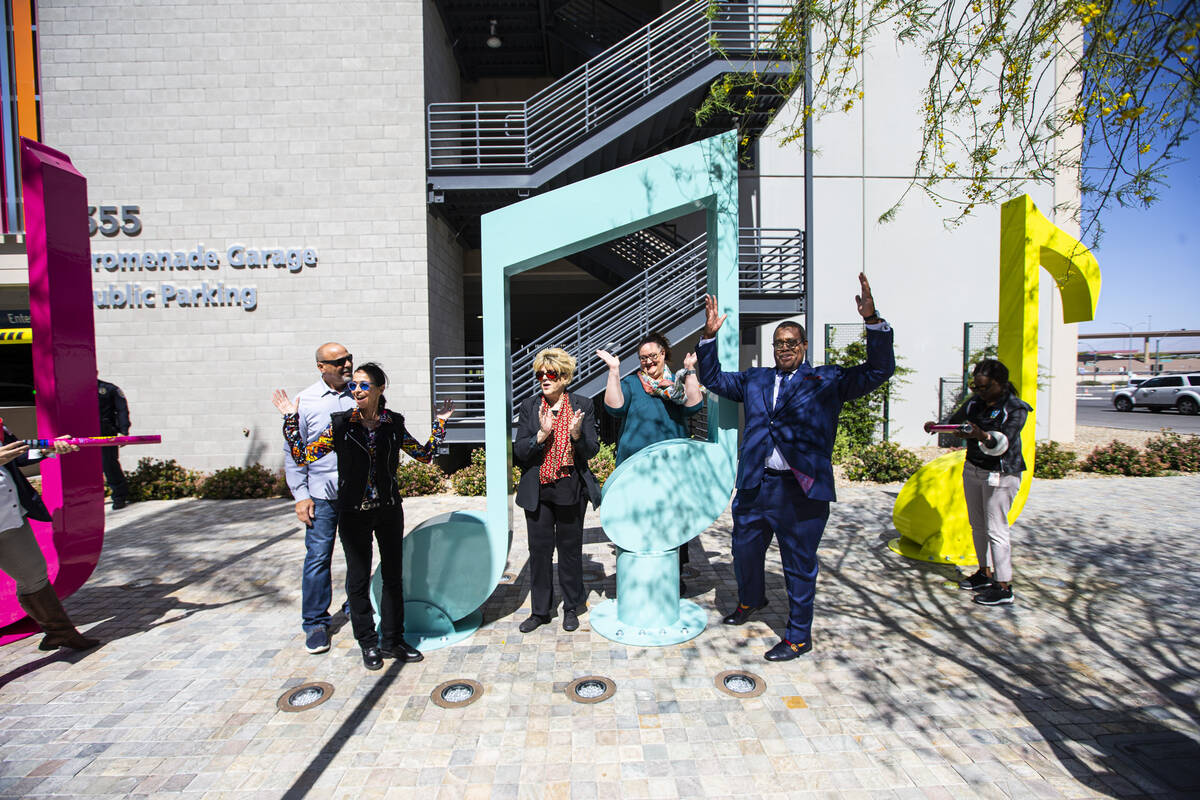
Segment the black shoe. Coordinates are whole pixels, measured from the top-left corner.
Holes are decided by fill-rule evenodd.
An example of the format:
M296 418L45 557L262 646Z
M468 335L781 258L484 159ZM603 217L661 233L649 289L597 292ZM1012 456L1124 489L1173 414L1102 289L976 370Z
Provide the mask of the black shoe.
M575 610L565 610L563 614L562 627L564 631L572 632L578 629L579 625L578 615Z
M722 623L728 625L741 625L745 623L754 612L768 606L765 600L762 604L754 606L748 606L740 603L734 611L723 618Z
M376 646L372 646L362 648L362 655L364 666L369 670L378 670L382 668L383 664L383 659L380 648Z
M981 591L973 597L974 602L979 604L991 606L1013 604L1014 600L1014 596L1011 587L1003 587L998 584L994 584L989 588Z
M112 510L118 510L122 509L128 505L128 502L126 498L113 498L111 506Z
M994 585L993 579L985 574L982 570L978 570L967 578L958 582L959 588L964 590L981 591L989 588Z
M530 614L532 615L520 624L519 629L520 633L529 633L537 629L537 628L550 622L550 617L535 614Z
M783 639L771 649L765 653L764 658L768 661L776 662L781 661L788 661L810 651L812 648L811 642L807 642L799 644Z
M387 646L382 646L380 649L381 655L385 658L395 658L409 663L423 661L423 654L404 640L401 640L397 645Z

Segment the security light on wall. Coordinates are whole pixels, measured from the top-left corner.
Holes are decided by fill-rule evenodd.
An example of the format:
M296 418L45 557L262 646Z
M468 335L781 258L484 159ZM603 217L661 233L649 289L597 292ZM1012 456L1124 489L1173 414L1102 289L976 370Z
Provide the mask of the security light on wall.
M486 46L492 49L497 49L501 47L503 43L501 38L497 34L497 20L492 18L489 22L489 29L490 33L486 41Z

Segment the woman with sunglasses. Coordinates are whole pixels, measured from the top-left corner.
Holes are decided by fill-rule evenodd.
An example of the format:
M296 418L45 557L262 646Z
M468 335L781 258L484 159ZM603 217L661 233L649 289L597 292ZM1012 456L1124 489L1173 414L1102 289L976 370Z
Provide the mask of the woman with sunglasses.
M1013 603L1011 541L1008 513L1021 485L1022 473L1025 469L1020 435L1031 407L1021 399L1009 378L1009 369L996 359L983 359L974 367L971 385L974 394L948 419L951 424L964 424L959 436L968 440L963 473L963 486L978 564L978 571L958 583L960 588L974 591L974 602L985 605L1005 605ZM933 423L926 422L926 432Z
M615 462L617 466L635 453L652 444L669 439L688 438L688 418L704 409L703 394L696 373L696 353L689 353L685 356L682 369L673 374L669 368L671 352L667 339L660 334L652 332L643 337L637 348L640 365L638 373L621 378L619 360L606 350L598 350L597 355L609 368L603 408L611 415L623 420L618 440ZM686 543L678 549L680 567L689 562ZM681 596L687 589L681 576L680 583Z
M528 542L531 591L531 615L518 628L526 634L551 620L553 606L553 554L557 548L559 583L563 598L563 630L574 631L579 627L578 616L586 600L582 575L582 537L584 516L589 499L596 508L600 502L599 486L587 463L599 450L598 426L590 399L565 392L576 370L576 359L558 347L539 351L532 364L541 392L520 404L517 429L513 442L514 459L522 470L515 503L525 511Z
M338 473L339 533L347 566L346 585L354 634L361 648L364 665L373 671L382 668L384 656L411 662L423 660L422 654L404 640L404 607L402 577L403 508L396 475L401 450L422 463L430 463L445 435L445 422L453 412L453 401L447 401L437 413L429 439L422 445L405 429L403 415L387 409L383 393L388 379L378 363L359 364L347 385L356 407L332 414L330 425L307 447L301 437L296 405L279 389L272 400L284 415L284 434L297 464L311 463L331 452L337 453ZM369 595L372 561L372 535L378 543L382 581L379 628L377 633Z

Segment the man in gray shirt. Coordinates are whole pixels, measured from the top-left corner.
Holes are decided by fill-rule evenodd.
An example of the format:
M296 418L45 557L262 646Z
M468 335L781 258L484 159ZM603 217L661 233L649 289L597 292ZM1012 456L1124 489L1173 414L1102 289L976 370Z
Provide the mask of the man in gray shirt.
M309 653L322 653L330 648L331 562L338 521L337 502L338 475L336 454L331 452L311 464L298 465L290 453L285 458L285 469L289 488L295 500L295 514L306 527L306 552L302 577L302 622L306 637L306 648ZM316 364L321 379L297 394L296 401L302 439L306 445L314 442L329 425L332 413L355 407L346 383L353 373L353 357L340 343L328 342L316 350Z

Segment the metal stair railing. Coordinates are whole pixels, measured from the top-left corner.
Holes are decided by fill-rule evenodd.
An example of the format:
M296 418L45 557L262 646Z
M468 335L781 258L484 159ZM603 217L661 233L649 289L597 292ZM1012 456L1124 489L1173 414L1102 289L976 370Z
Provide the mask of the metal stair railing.
M717 58L753 57L768 49L772 33L793 10L794 6L754 3L719 6L716 15L709 17L708 4L687 0L523 102L435 103L427 107L428 169L432 171L494 168L530 170L700 65Z
M597 349L607 349L623 361L634 356L634 344L651 331L666 331L699 310L707 287L707 237L702 234L642 273L609 292L532 341L514 350L511 357L512 402L514 407L538 390L532 375L533 356L547 347L562 347L578 359L573 384L582 385L608 369L594 354ZM804 293L803 232L793 229L742 228L739 232L739 286L742 294L765 295L798 295ZM483 357L476 356L433 358L433 378L435 402L453 398L456 404L455 418L462 421L483 419Z

